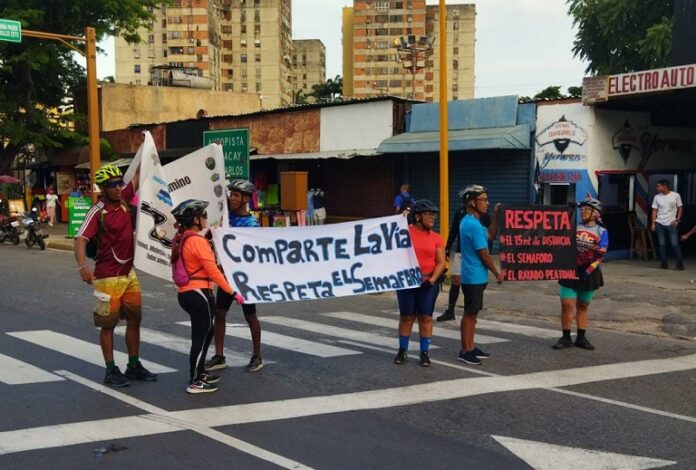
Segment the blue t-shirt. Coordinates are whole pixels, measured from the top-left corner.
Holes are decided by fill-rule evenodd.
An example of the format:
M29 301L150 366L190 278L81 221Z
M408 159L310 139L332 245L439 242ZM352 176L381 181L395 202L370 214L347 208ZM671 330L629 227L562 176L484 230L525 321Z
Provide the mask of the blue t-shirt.
M234 214L230 213L229 216L229 227L258 227L260 226L257 220L253 215L249 214L242 216L238 216Z
M488 271L476 251L483 249L488 249L488 230L480 223L479 219L475 218L471 214L467 214L462 220L460 224L459 234L461 253L461 284L486 284L488 281Z

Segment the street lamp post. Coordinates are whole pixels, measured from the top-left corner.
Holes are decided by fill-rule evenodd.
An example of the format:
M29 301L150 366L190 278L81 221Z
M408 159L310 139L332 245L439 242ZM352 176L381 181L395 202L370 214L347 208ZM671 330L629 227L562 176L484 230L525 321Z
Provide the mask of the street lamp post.
M399 60L403 67L412 73L412 89L411 98L415 100L416 92L416 77L419 71L427 67L427 60L432 54L435 36L423 36L409 35L394 40L394 46L397 48Z

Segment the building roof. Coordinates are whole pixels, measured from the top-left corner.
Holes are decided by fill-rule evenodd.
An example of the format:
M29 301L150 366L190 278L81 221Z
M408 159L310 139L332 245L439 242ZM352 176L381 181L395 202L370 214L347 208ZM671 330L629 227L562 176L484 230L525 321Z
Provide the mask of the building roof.
M448 131L448 151L484 150L489 149L510 149L529 150L531 146L531 128L526 124L509 127L460 130ZM392 137L382 142L376 151L383 153L435 153L439 151L440 141L440 132L409 132Z

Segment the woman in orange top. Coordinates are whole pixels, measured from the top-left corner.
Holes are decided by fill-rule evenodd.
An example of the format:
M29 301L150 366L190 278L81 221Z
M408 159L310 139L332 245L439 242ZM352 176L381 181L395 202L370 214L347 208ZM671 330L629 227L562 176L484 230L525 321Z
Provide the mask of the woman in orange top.
M409 226L409 232L423 278L422 286L396 291L400 314L399 331L399 350L394 360L394 364L403 364L407 359L407 353L411 334L414 322L417 316L419 326L420 340L420 365L424 367L430 367L429 351L432 334L432 316L439 289L438 279L445 270L445 251L443 239L433 229L438 212L438 208L431 201L423 199L415 202L411 209L415 217L415 223Z
M243 297L234 291L217 266L214 253L209 242L199 233L206 225L207 217L206 210L208 202L190 199L178 205L172 212L177 222L178 231L173 243L171 261L178 287L178 302L191 318L191 333L192 345L190 351L190 381L186 391L190 393L204 393L216 391L219 377L205 373L205 359L213 334L213 320L215 312L215 298L213 294L213 283L217 284L222 290L233 296L238 303L243 303ZM186 284L180 285L176 270L181 267L185 270L184 277ZM184 266L179 261L180 256Z

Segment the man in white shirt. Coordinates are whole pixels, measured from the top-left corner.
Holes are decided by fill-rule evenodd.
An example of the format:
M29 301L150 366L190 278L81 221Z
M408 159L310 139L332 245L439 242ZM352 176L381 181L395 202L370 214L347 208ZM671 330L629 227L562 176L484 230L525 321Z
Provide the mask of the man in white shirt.
M668 179L662 179L657 183L656 188L658 192L653 200L652 207L652 231L656 231L658 242L658 251L661 263L661 269L668 269L667 256L667 246L668 240L677 259L676 270L684 270L682 253L679 245L678 226L681 221L683 210L683 204L680 196L677 192L671 191Z

